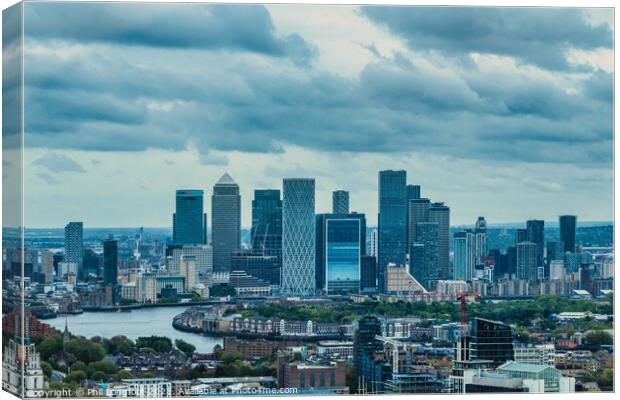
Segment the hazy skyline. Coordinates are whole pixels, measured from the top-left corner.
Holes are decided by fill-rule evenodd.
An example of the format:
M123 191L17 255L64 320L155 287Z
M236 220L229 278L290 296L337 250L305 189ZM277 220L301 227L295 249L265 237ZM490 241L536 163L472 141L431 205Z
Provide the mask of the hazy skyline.
M284 177L316 177L318 213L331 210L331 190L350 190L350 210L366 213L369 225L376 225L378 170L407 169L409 183L422 185L422 195L450 206L452 225L471 224L482 214L490 224L535 219L556 220L560 214L576 214L581 221L613 220L613 113L613 15L611 9L369 7L290 5L113 4L25 3L25 180L26 227L61 227L71 220L81 220L90 227L171 226L175 189L203 189L210 223L212 185L227 171L241 187L243 227L249 227L254 188L281 188Z

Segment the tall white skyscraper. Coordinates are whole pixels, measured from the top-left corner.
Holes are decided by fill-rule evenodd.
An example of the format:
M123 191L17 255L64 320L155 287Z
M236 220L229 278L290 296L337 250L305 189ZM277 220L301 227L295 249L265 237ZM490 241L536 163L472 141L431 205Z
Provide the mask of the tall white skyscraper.
M374 228L371 232L370 237L368 253L370 256L377 257L378 251L378 230Z
M315 227L316 223L315 216L315 180L311 178L289 178L283 180L282 240L282 255L281 288L284 293L305 296L314 295L316 286L315 277L315 244L316 236Z

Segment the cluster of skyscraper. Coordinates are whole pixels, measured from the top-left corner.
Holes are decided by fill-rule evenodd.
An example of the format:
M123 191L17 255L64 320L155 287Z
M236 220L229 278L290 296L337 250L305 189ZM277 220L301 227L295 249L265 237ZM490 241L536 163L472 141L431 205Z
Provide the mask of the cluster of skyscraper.
M442 203L432 202L426 198L421 198L420 186L407 184L406 171L390 171L379 172L379 213L378 236L378 288L382 291L386 290L386 273L388 264L408 265L412 276L427 289L438 279L451 279L449 252L450 209Z
M240 230L241 200L238 186L227 173L214 186L212 200L212 226L211 243L213 255L213 273L228 273L241 270L271 285L279 286L282 292L305 296L320 292L360 291L362 259L366 254L366 223L364 214L349 213L349 193L341 190L333 192L333 209L331 214L315 214L315 180L310 178L292 178L283 180L283 194L280 198L280 189L255 189L252 204L251 249L241 249ZM173 246L186 247L197 243L207 244L206 224L207 218L203 211L202 190L178 190L176 198L176 211L173 218ZM371 269L368 273L373 273L374 263L370 263ZM369 285L373 285L371 276Z
M442 203L421 197L420 186L407 184L406 171L379 171L379 192L378 229L371 232L370 247L366 245L366 214L349 211L349 192L340 189L332 193L332 213L317 214L315 210L315 180L311 178L287 178L283 180L282 197L279 189L258 189L254 191L250 246L241 247L241 198L238 184L226 173L214 184L211 200L211 233L209 241L207 215L204 211L204 194L202 190L177 190L176 195L176 209L173 215L173 239L166 249L166 263L168 272L185 277L185 291L200 282L210 285L213 273L243 272L261 284L278 287L281 293L308 296L319 293L386 292L388 265L405 266L412 277L427 290L435 290L435 282L443 280L471 281L475 279L493 280L492 274L505 274L531 281L541 280L553 275L552 262L575 252L576 216L560 216L560 242L547 242L545 247L544 220L528 220L525 229L517 229L515 244L502 253L498 250L487 250L487 229L484 217L479 217L474 228L454 233L454 256L451 264L449 251L450 209ZM89 274L83 240L83 226L81 222L70 222L65 228L65 255L61 267L63 275L74 274L82 279ZM118 270L118 243L111 237L103 245L103 276L105 285L116 285Z
M497 249L487 250L487 237L486 222L483 217L479 217L474 229L468 229L454 233L454 280L470 281L474 278L494 279L488 274L494 274L498 276L511 275L515 278L531 281L538 281L549 278L553 275L550 269L553 261L564 259L566 254L575 254L576 217L569 215L559 216L560 232L560 241L550 241L545 243L545 229L543 220L526 220L526 228L516 230L515 239L515 245L508 247L504 255ZM492 262L493 268L489 268L488 261Z
M213 187L211 224L212 230L213 273L228 273L241 270L267 283L279 286L282 293L306 296L322 293L334 293L385 290L385 275L388 264L409 265L411 273L426 286L435 280L450 278L449 243L449 207L420 197L420 186L406 184L406 171L380 171L379 176L379 228L376 248L366 249L366 218L364 214L349 211L349 191L339 190L333 192L331 213L315 214L315 180L311 178L287 178L283 180L282 199L278 189L255 190L252 206L251 248L242 250L240 240L241 199L238 186L227 173ZM178 190L176 197L176 211L173 218L173 245L207 244L207 218L203 211L203 193L199 190Z

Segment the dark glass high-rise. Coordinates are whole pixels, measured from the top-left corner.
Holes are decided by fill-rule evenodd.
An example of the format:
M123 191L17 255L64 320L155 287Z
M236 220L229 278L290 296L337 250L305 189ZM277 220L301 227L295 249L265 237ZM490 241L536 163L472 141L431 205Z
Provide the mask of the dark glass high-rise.
M204 195L202 190L177 190L175 200L175 212L173 215L173 242L175 245L196 244L202 244L206 243L206 215L204 212Z
M406 171L402 170L396 171L388 170L379 172L379 204L378 227L379 228L378 261L377 269L378 273L378 283L379 291L385 291L386 266L390 263L404 265L406 261L407 247L407 202Z
M572 215L564 215L559 217L560 233L560 239L564 244L564 251L574 253L575 251L576 231L577 217Z

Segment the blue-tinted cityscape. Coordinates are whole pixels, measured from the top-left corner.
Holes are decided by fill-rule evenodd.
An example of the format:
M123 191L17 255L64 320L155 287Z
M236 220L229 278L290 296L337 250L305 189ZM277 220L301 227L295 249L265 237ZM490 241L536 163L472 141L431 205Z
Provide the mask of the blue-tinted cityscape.
M256 189L251 201L242 201L237 183L227 172L213 185L210 214L206 212L203 189L178 189L169 229L89 229L80 221L67 222L63 237L57 229L26 230L25 249L5 247L3 270L5 300L11 304L23 283L31 336L45 361L35 360L33 374L53 388L92 390L95 395L124 396L127 390L155 390L158 396L213 394L243 386L258 388L268 393L332 394L530 392L570 392L603 386L613 358L613 314L611 300L614 287L612 225L590 224L580 229L576 215L563 215L548 229L543 220L526 220L520 227L492 227L482 215L469 227L450 226L450 206L424 197L423 187L408 183L406 171L379 171L379 227L367 226L365 214L349 208L350 193L343 189L334 190L331 213L315 213L315 178L283 178L282 188ZM92 315L104 322L111 314L130 326L135 315L155 308L169 309L169 320L153 320L138 336L126 337L121 325L111 338L81 331L84 315ZM168 324L190 338L159 337L156 326ZM251 204L252 224L250 231L241 229L241 206ZM82 357L66 349L73 342L102 352ZM15 330L14 310L3 317L4 332ZM193 345L192 335L212 337L208 344ZM246 369L236 370L236 361L243 361Z
M38 2L17 5L4 11L3 36L4 77L3 174L2 303L3 390L23 398L95 397L140 398L228 396L353 395L614 392L613 9L506 8ZM9 100L23 105L23 120L10 110Z

